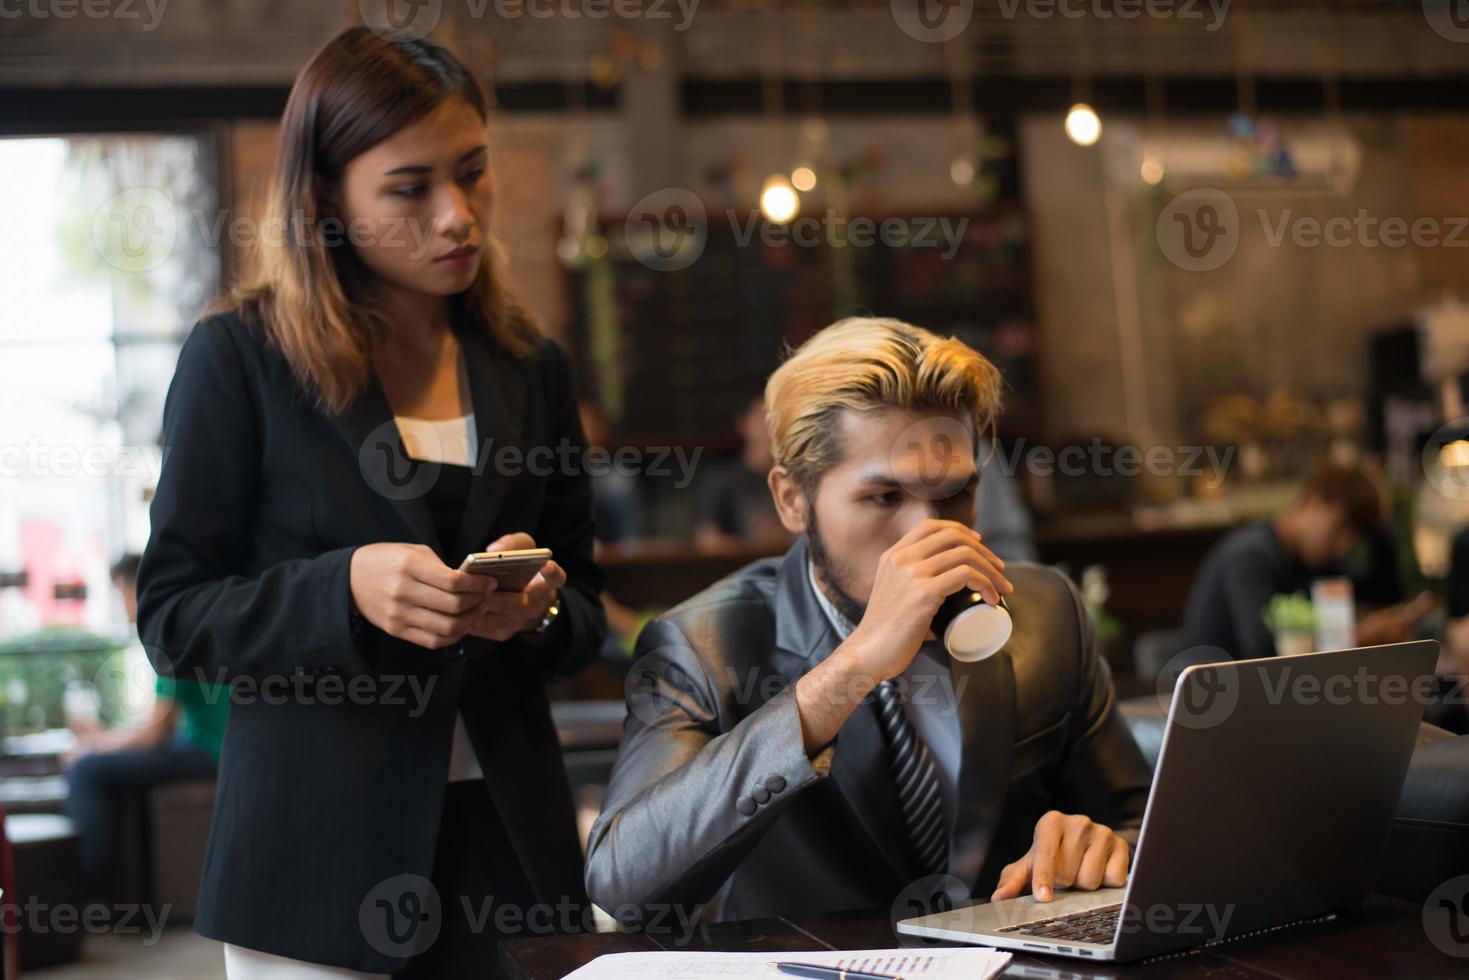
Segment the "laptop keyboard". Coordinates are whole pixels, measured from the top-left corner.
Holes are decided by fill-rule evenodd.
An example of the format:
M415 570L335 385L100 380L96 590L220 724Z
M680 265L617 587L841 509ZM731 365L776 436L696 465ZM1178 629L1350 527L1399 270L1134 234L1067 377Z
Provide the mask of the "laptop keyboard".
M1110 944L1115 936L1122 907L1119 903L1088 910L1002 928L997 932L1055 940Z

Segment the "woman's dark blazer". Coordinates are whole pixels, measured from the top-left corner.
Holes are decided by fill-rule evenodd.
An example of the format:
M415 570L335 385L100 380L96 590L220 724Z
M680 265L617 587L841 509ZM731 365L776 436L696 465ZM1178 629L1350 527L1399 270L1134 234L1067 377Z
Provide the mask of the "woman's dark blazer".
M461 710L494 803L539 902L580 910L585 901L574 809L543 682L588 663L605 637L601 571L592 559L591 488L578 451L584 444L567 357L547 339L528 358L515 359L478 331L458 330L470 380L481 455L456 540L439 542L424 494L437 468L406 460L386 397L375 380L340 417L315 408L257 322L232 312L202 318L183 345L164 409L162 466L139 583L139 629L154 666L165 675L234 683L195 929L212 938L289 957L372 972L400 969L413 949L386 915L416 908L400 891L428 892L456 707ZM449 651L432 651L398 640L352 616L348 566L355 547L378 542L426 543L449 564L511 531L525 531L553 551L568 575L560 617L544 637L497 643L470 637ZM465 914L458 897L443 895L441 915Z

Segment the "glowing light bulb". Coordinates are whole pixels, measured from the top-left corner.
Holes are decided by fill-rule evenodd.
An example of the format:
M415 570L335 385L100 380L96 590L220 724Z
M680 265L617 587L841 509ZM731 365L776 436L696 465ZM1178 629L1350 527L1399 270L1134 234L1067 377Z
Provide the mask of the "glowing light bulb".
M1457 440L1444 445L1440 451L1440 460L1446 467L1461 467L1469 465L1469 441Z
M777 174L771 176L766 182L760 196L760 210L768 220L781 224L788 222L795 216L799 207L799 197L783 175Z
M1096 143L1101 133L1102 127L1101 120L1093 108L1086 103L1078 102L1071 107L1065 119L1065 130L1068 137L1075 143L1082 146L1090 146Z
M1165 167L1161 158L1149 152L1144 154L1139 171L1141 179L1149 185L1157 185L1162 181L1165 174Z

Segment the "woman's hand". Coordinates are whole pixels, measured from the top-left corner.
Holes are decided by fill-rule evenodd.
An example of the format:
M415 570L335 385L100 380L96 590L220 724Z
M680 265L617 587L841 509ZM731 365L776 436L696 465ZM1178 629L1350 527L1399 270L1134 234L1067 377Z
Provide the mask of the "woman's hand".
M565 585L567 578L563 568L549 559L521 592L508 591L488 596L484 609L470 629L468 634L495 641L506 641L517 634L537 627L556 598L558 589ZM516 532L500 537L486 546L485 551L523 550L538 547L530 534Z
M488 576L474 575L447 567L428 546L403 543L380 543L358 547L353 553L350 565L350 587L353 600L364 617L388 634L429 649L439 649L459 642L487 609L497 583Z

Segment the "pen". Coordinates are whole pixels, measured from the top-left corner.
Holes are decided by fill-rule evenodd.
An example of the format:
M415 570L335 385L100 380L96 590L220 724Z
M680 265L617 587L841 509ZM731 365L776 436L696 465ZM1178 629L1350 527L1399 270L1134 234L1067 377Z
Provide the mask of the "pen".
M899 975L859 971L819 965L789 962L779 962L775 964L780 972L794 976L808 978L812 980L903 980Z

